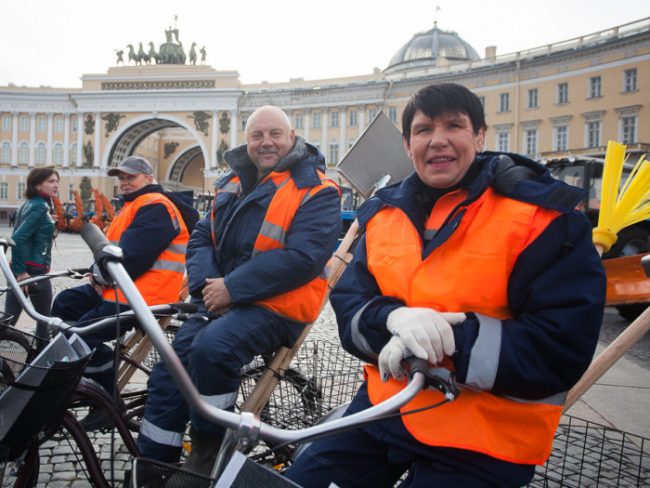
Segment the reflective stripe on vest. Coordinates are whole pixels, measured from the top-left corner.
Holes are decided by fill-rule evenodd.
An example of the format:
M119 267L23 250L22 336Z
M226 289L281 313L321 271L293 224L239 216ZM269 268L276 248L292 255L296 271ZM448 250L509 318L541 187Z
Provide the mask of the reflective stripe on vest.
M324 174L318 172L322 183L313 187L298 189L289 172L271 172L263 181L272 180L276 187L275 193L268 207L261 227L253 247L253 256L266 251L284 248L286 237L294 217L300 206L320 191L327 187L333 187L338 189L334 182L325 178ZM326 297L327 289L327 277L325 269L320 275L304 285L284 293L256 302L260 305L279 315L301 323L310 323L316 320ZM239 194L240 184L238 177L233 177L230 181L216 192L222 191ZM213 203L212 217L213 241L216 237L214 230L216 208Z
M371 218L366 228L366 242L368 266L384 295L394 297L413 307L430 307L439 311L474 312L502 320L511 317L507 296L508 281L517 257L558 216L558 212L503 197L488 189L478 200L463 208L464 215L457 227L447 240L423 259L421 237L406 215L398 208L384 208ZM561 402L556 398L531 402L502 397L464 385L460 397L453 402L437 408L402 417L405 426L414 437L424 444L477 451L509 462L529 464L543 464L550 454L554 433L561 415ZM486 360L485 364L498 363L500 340L495 340L494 331L490 330L490 336L472 350L470 366L474 371L472 385L491 387L493 369L488 368L484 375L472 364L472 360ZM381 381L377 369L372 365L366 369L370 399L374 404L387 398L403 387L403 383L392 379L385 383ZM448 220L449 212L457 207L460 192L453 192L442 197L435 205L426 226L432 235ZM425 390L401 410L406 411L441 402L443 398L439 391ZM502 322L495 320L499 334Z
M148 193L138 196L135 200L125 203L113 220L106 233L108 239L117 244L125 230L130 226L138 210L144 206L154 204L162 204L167 210L175 228L180 229L179 233L164 251L157 258L151 268L135 280L135 284L148 305L154 305L177 302L182 285L183 277L185 270L185 253L189 237L189 233L179 211L169 199L160 193ZM103 291L103 299L109 301L115 301L115 294L113 289ZM124 304L128 303L122 292L118 289L118 301Z

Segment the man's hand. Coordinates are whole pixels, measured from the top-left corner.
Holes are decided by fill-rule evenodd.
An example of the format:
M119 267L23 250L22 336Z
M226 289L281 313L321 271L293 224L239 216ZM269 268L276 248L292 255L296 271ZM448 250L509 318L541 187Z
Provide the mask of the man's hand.
M30 278L29 274L25 272L21 273L16 276L16 281L19 282ZM27 295L28 297L28 287L26 284L25 286L21 286L21 288L26 297Z
M401 365L401 361L412 354L400 337L395 335L388 342L382 349L378 358L378 365L381 378L384 382L388 380L389 375L399 380L405 375L405 372Z
M217 314L223 314L229 310L232 304L232 298L225 284L224 278L214 278L216 279L207 278L205 287L203 289L203 301L209 312Z
M440 313L430 308L400 307L389 314L387 320L387 329L395 336L399 337L414 356L428 361L433 364L441 362L446 355L450 357L455 351L455 343L453 331L451 326L463 322L466 318L465 313Z

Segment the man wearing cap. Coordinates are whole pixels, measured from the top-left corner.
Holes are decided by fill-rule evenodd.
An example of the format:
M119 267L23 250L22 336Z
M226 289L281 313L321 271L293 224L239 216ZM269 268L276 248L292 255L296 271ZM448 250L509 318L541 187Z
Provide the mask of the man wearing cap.
M149 306L177 301L185 269L185 252L190 233L198 219L198 215L189 202L184 201L181 195L164 191L162 187L154 182L153 170L148 161L141 157L129 156L118 166L109 170L108 175L117 177L123 205L106 231L107 238L122 249L124 255L123 264ZM128 310L128 303L120 291L107 286L97 275L92 275L89 284L62 291L54 300L51 314L67 321L77 321L83 325L101 317L114 315L118 306L122 310ZM112 393L114 376L112 349L103 343L116 338L113 327L84 336L84 340L96 351L85 373ZM87 430L94 430L102 426L109 417L105 411L97 410L89 414L82 422ZM123 332L133 327L134 322L122 321L121 326Z

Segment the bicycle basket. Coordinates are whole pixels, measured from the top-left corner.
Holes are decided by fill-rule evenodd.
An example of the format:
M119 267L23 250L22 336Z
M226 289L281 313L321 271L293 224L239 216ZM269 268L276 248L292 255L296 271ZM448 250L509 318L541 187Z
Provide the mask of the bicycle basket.
M650 440L642 437L567 415L564 415L556 432L552 452L546 464L538 468L535 477L528 487L582 487L586 486L601 487L650 487Z
M24 342L6 340L6 334L4 340L0 339L0 461L14 461L31 443L38 439L39 435L46 427L58 424L79 381L90 356L75 345L75 339L68 340L60 334L31 361ZM13 328L12 333L17 333L29 341L33 336ZM80 350L85 353L79 357Z
M292 360L288 369L280 374L281 380L273 392L261 415L261 419L279 428L290 429L304 428L313 425L332 409L352 400L362 382L362 362L345 351L340 345L321 340L309 341L304 342L296 355ZM250 394L255 384L265 370L264 362L259 358L242 370L242 381L240 391L240 401L244 401Z
M133 462L131 476L131 481L130 486L134 488L161 488L166 487L201 488L208 488L214 485L215 480L201 475L184 471L177 466L149 459L141 458L136 458Z

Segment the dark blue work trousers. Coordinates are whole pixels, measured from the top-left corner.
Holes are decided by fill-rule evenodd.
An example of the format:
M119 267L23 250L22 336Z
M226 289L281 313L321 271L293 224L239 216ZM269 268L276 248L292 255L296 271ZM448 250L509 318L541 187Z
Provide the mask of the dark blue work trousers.
M91 285L87 284L62 291L56 297L52 305L52 316L58 317L67 322L78 326L89 325L99 319L115 315L118 307L120 312L130 310L129 306L103 300ZM114 361L114 349L104 343L115 339L129 330L137 323L134 318L127 320L121 320L118 329L116 325L108 326L99 331L86 334L79 334L91 349L96 349L84 373L85 376L94 380L104 387L109 394L113 395L115 372L113 365Z
M241 369L257 355L271 352L282 346L291 346L303 330L303 325L280 317L263 308L255 306L242 306L234 308L222 316L213 320L207 320L200 314L196 314L186 321L178 331L172 345L184 366L188 369L193 382L202 396L213 405L226 409L232 409L239 388ZM166 462L176 462L180 458L182 435L190 418L194 430L219 438L223 437L225 429L201 417L198 413L191 411L174 382L165 364L160 361L154 368L148 382L148 395L143 422L138 439L138 447L144 457Z
M407 431L399 416L371 423L358 429L345 431L313 442L298 458L287 473L287 477L302 486L313 488L328 487L331 481L342 488L363 487L392 487L408 469L407 478L401 483L401 487L472 488L499 487L514 487L526 485L534 475L534 466L509 463L479 453L457 449L433 447L420 443ZM371 407L365 383L359 391L348 409L346 415Z

